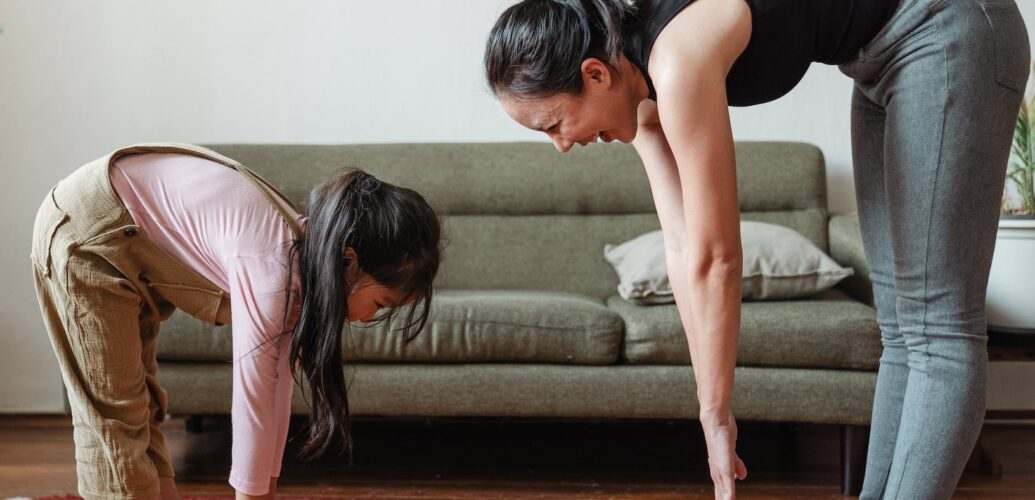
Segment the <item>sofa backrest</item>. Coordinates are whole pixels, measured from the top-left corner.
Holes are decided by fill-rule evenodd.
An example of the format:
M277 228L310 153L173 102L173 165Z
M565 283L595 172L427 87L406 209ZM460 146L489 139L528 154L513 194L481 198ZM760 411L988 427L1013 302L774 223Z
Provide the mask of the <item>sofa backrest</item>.
M427 144L311 145L220 145L208 146L245 164L283 190L285 194L303 206L311 188L346 167L360 167L381 179L418 190L442 214L447 245L437 287L449 289L528 289L573 292L603 298L614 294L618 279L602 254L606 243L619 243L659 227L648 182L641 163L631 145L597 144L560 155L550 143ZM743 219L777 223L799 231L826 252L827 228L825 166L820 149L808 144L779 142L738 142L736 146L740 210Z

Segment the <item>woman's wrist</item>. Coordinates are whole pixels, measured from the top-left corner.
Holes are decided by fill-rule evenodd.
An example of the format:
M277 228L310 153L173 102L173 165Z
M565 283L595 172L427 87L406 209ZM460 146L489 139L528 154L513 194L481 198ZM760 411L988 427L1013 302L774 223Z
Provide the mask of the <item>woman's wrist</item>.
M733 415L731 409L727 408L718 408L714 409L702 409L699 413L699 419L702 425L702 426L709 427L731 425L734 421Z

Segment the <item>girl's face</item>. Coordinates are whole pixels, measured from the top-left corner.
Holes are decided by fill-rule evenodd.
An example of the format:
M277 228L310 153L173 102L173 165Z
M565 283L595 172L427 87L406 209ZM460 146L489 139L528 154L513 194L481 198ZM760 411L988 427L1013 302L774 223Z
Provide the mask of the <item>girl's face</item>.
M361 278L352 285L352 290L347 300L349 321L371 322L379 310L400 306L400 291L392 290L379 283L375 282L370 276L363 273Z
M583 93L578 96L563 93L544 98L524 98L512 95L501 95L500 102L509 116L527 128L546 133L560 152L568 152L576 143L585 146L599 139L609 143L615 139L628 144L635 138L637 130L637 111L639 103L648 96L646 83L639 71L624 57L619 63L624 79L618 80L614 71L598 59L590 58L582 63Z
M349 322L369 322L373 320L379 310L401 306L401 291L391 289L377 282L366 273L359 270L357 263L358 259L354 250L350 247L344 251L350 263L347 270L346 282L350 289L347 300L348 318Z

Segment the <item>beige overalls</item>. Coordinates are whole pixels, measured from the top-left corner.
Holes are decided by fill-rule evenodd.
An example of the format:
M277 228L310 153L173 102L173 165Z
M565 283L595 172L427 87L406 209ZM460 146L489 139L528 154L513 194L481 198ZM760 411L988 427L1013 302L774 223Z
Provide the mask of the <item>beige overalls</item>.
M186 144L145 144L123 148L79 168L50 191L35 218L31 255L38 298L68 394L73 419L79 493L86 499L155 498L159 495L158 477L172 477L174 473L159 426L167 412L167 393L158 385L156 351L159 324L177 308L211 324L228 324L231 317L229 294L154 244L134 221L110 185L108 168L121 156L140 153L181 153L208 159L237 170L265 194L300 240L302 236L297 213L286 197L261 178L237 162L208 149Z

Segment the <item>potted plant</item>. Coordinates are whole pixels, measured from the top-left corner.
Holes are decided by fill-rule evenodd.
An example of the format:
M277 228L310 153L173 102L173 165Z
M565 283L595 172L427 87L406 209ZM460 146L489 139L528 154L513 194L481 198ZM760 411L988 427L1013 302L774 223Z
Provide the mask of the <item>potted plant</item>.
M995 251L990 276L987 297L988 328L992 330L1011 332L1035 333L1035 101L1033 86L1034 79L1030 78L1016 121L998 232ZM1035 64L1031 70L1035 74Z

